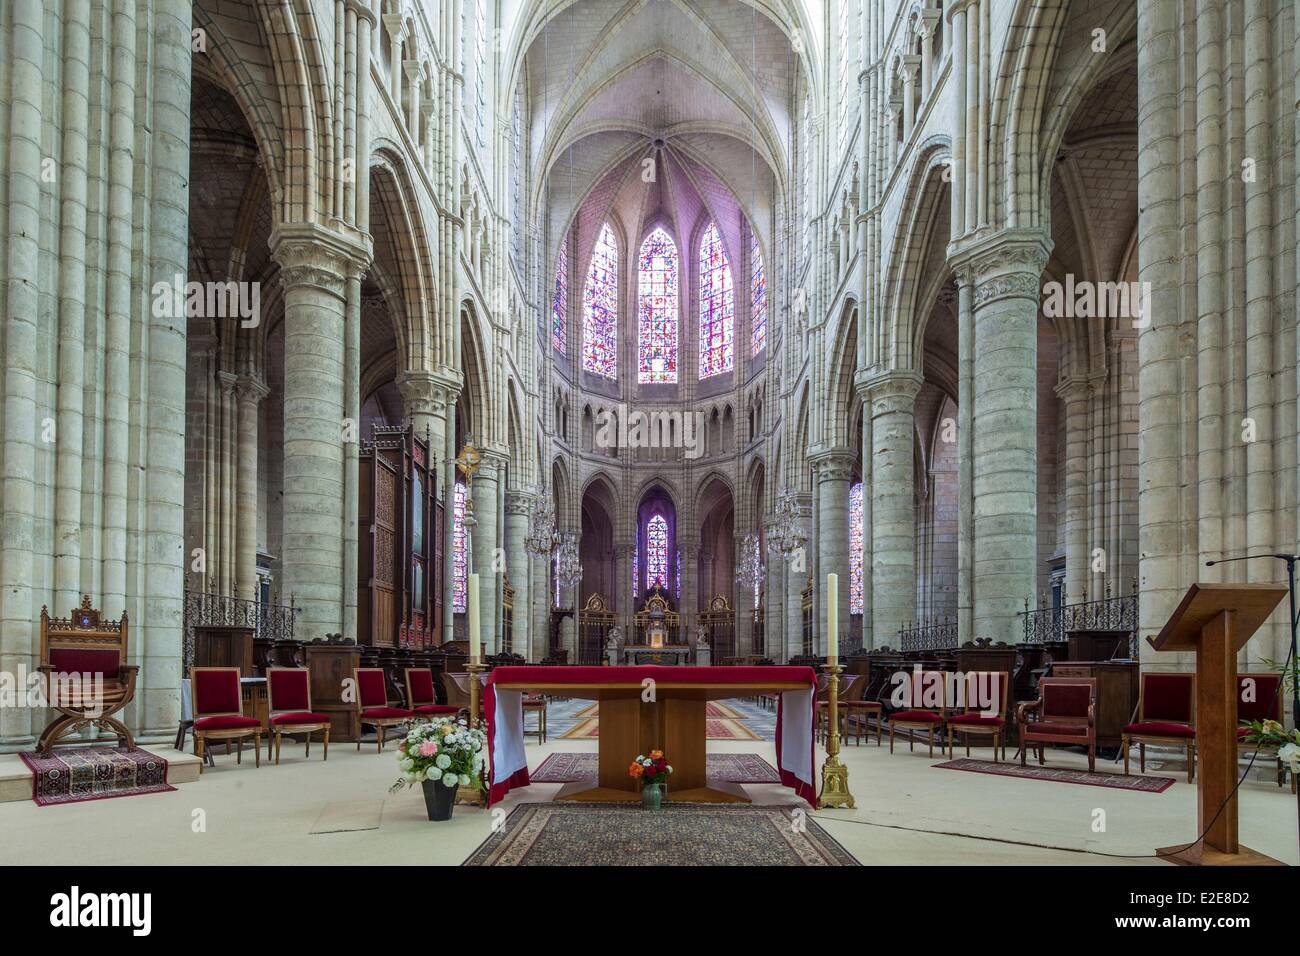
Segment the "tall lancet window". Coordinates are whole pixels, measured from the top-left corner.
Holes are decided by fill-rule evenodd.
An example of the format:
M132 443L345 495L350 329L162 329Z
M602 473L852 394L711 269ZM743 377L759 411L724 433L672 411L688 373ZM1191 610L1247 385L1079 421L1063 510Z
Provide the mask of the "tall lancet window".
M614 232L607 222L602 227L592 254L583 293L583 369L609 379L616 379L617 369L618 263L618 253Z
M552 309L552 337L553 347L563 354L567 347L567 282L568 274L567 251L567 237L560 247L554 286Z
M669 585L668 572L668 525L663 515L657 514L651 517L646 527L646 575L647 587L653 587L657 581L667 590Z
M468 578L467 539L465 521L466 507L466 485L458 480L455 484L453 511L453 613L465 613L467 609Z
M711 222L705 231L700 243L699 374L700 379L731 371L734 365L734 295L732 274L716 224Z
M751 302L751 355L756 356L765 349L768 307L766 278L761 249L756 236L751 232L750 238Z
M638 380L642 383L677 383L678 325L678 257L675 243L662 228L656 228L644 241L640 249L638 277Z
M863 556L864 539L863 510L863 486L861 482L856 482L851 486L849 496L849 565L850 571L849 594L849 614L864 614L864 579Z

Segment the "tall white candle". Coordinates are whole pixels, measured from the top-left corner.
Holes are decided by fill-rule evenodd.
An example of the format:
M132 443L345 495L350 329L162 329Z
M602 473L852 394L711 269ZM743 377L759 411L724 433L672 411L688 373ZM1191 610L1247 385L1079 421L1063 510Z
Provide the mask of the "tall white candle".
M826 580L827 622L827 663L833 666L838 664L838 575L834 573L828 573Z
M469 645L470 661L475 664L479 663L481 646L479 600L479 576L476 572L468 575L467 596L467 626L469 637Z

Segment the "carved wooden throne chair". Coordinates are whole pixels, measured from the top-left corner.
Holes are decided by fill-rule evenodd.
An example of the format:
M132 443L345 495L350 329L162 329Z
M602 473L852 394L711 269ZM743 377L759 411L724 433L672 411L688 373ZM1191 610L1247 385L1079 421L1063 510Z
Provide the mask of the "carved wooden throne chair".
M103 620L99 610L91 607L89 597L85 596L68 618L50 618L47 607L42 608L41 617L39 670L42 674L49 707L59 714L43 731L38 741L37 752L45 756L70 733L91 726L115 735L122 747L134 748L134 739L129 729L113 715L121 710L133 699L139 667L126 663L128 647L128 618L125 611L117 621Z

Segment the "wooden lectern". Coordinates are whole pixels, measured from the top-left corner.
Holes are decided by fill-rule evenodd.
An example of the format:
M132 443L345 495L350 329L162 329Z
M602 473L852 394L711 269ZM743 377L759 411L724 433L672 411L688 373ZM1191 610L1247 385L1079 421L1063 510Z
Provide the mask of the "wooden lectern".
M1181 865L1246 865L1279 864L1276 860L1238 844L1237 763L1237 653L1265 621L1288 592L1286 587L1269 584L1207 584L1193 584L1158 636L1148 642L1158 651L1196 651L1196 706L1198 809L1197 833L1205 836L1198 842L1157 849L1158 855Z

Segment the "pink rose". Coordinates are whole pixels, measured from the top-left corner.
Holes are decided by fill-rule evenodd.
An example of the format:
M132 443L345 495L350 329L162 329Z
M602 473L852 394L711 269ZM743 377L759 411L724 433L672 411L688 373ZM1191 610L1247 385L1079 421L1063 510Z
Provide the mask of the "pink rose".
M424 757L431 757L436 755L438 748L436 743L430 740L427 740L421 743L419 750L420 755Z

